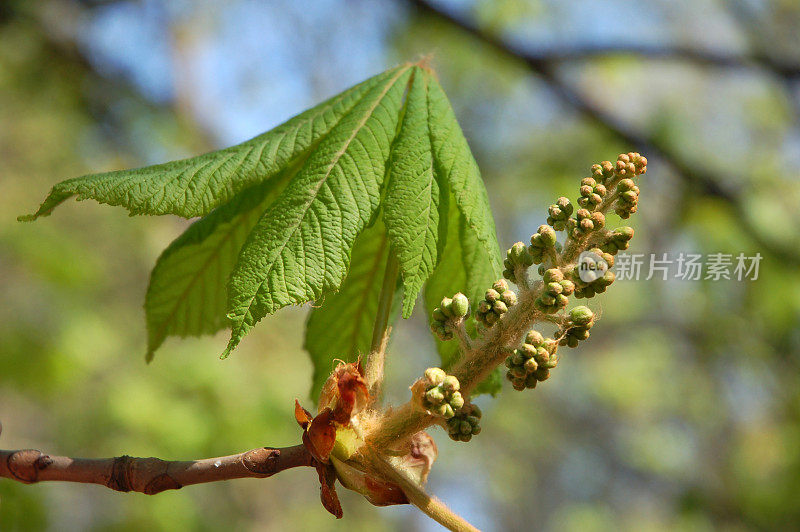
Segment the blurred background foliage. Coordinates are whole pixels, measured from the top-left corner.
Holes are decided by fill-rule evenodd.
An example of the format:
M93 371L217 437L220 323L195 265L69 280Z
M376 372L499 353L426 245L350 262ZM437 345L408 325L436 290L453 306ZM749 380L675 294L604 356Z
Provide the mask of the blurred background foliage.
M635 252L760 253L764 256L758 281L622 281L593 305L605 314L590 343L566 354L553 378L535 391L481 398L485 431L469 445L455 444L438 431L440 458L431 476L431 490L485 530L752 530L793 528L800 520L800 180L800 4L793 0L604 1L480 0L447 2L339 0L313 2L236 0L42 1L8 0L0 3L0 386L1 448L38 447L50 453L96 457L126 454L181 459L227 454L263 445L288 446L300 438L291 414L294 396L309 404L310 364L301 348L305 309L287 309L262 323L229 360L217 359L227 336L168 342L150 366L144 364L145 336L142 306L148 275L157 255L188 223L174 218L130 218L120 209L71 203L36 224L18 224L13 218L35 207L53 182L83 173L161 162L246 140L334 93L398 62L430 54L483 171L504 247L527 236L544 221L546 208L558 195L573 195L591 163L637 148L650 158L636 229ZM270 480L245 480L192 487L151 497L86 486L50 483L28 486L0 480L0 530L212 530L435 530L438 526L408 506L376 510L354 495L344 494L345 519L337 522L320 507L315 472L295 469ZM388 400L405 400L406 386L436 359L423 315L397 326L388 367Z

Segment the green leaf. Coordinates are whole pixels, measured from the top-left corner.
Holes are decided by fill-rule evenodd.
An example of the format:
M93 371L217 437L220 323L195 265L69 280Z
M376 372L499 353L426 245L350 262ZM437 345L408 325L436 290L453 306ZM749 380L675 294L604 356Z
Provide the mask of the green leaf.
M447 180L456 205L464 218L469 229L468 239L476 239L482 246L485 257L497 273L496 278L502 270L502 259L496 237L496 230L487 194L477 165L445 93L433 75L429 75L429 84L428 95L431 139L434 156L434 167L440 184Z
M446 228L446 215L440 225L440 212L447 212L446 199L434 175L434 165L428 114L428 75L420 73L414 77L408 93L403 121L393 149L387 176L384 216L388 235L399 262L404 284L403 318L408 318L411 314L420 290L433 271L439 258Z
M379 297L389 251L389 244L383 224L379 218L374 224L363 231L354 244L350 269L339 291L325 296L311 311L307 322L304 348L308 351L314 365L312 397L317 397L325 381L333 369L333 360L338 359L353 363L359 356L365 357L369 353L374 325L378 311ZM398 316L398 298L394 298L394 307L389 323Z
M54 186L38 210L34 214L18 217L22 221L31 221L50 214L54 208L70 197L77 196L80 200L93 199L101 203L124 206L132 214L174 214L188 218L204 215L230 200L238 193L275 175L291 161L311 149L316 142L327 134L376 86L385 84L387 79L396 77L401 67L373 77L301 114L272 130L236 146L187 159L136 169L92 174L64 181Z
M499 276L501 260L486 194L476 164L447 99L433 74L420 66L408 64L377 75L264 134L242 144L189 159L137 169L89 175L57 183L36 213L19 218L28 221L48 214L70 196L126 207L132 214L174 214L186 217L203 216L165 250L153 270L146 300L149 357L169 335L197 335L215 332L228 322L233 329L224 355L228 354L261 318L287 305L323 300L324 308L312 311L305 343L315 362L317 387L336 357L349 358L368 352L388 249L397 257L405 292L402 315L409 316L424 285L426 306L459 290L474 296ZM439 345L445 364L453 362L453 345Z
M412 67L407 66L397 70L370 89L354 108L330 131L310 156L303 168L259 221L244 246L229 283L229 317L232 322L232 334L223 356L227 356L249 330L263 317L287 305L300 304L320 298L323 294L339 288L346 274L354 241L378 208L385 169L403 105L402 100Z
M193 224L164 250L152 271L145 301L145 307L148 335L147 360L149 361L168 335L195 336L214 333L227 326L227 282L242 246L253 227L264 211L275 199L292 174L285 171L282 176L244 191Z

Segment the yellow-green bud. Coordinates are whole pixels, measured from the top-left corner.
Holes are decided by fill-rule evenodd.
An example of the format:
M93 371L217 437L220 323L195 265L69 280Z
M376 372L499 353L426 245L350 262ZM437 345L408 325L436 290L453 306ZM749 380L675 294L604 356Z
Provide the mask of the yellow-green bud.
M464 317L468 314L469 310L469 303L468 299L465 295L461 293L456 293L453 297L451 305L452 312L456 318L460 318Z
M445 371L437 367L433 367L429 368L425 371L425 377L432 385L437 386L443 383L447 375Z
M592 322L594 318L594 314L591 309L585 306L579 306L570 310L570 319L574 324L583 326L588 324Z
M441 385L445 392L451 393L460 390L460 385L458 380L455 376L447 375L442 382Z
M454 316L451 308L452 302L452 298L444 297L441 302L439 307L444 315L449 318Z
M530 344L534 346L539 346L545 341L541 333L535 330L532 330L527 333L525 341L526 344Z

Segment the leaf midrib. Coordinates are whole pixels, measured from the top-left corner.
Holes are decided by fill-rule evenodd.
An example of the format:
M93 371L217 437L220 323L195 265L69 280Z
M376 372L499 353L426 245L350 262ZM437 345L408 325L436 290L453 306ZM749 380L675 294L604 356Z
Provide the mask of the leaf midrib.
M333 159L324 176L314 188L312 193L302 209L303 213L292 231L284 240L280 247L276 256L280 256L288 243L293 237L301 226L311 205L315 200L320 189L327 181L330 176L331 172L350 145L372 115L375 110L395 83L411 66L407 66L399 71L386 86L369 110L360 121L358 125L340 150L334 154ZM237 325L237 329L240 328L246 317L252 307L253 302L271 273L277 260L272 262L265 273L262 280L258 284L241 315L241 319Z

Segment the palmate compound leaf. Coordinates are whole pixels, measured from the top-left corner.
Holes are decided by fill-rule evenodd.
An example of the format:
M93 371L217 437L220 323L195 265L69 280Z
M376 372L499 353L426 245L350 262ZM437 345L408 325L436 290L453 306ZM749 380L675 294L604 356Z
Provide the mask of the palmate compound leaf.
M500 256L486 194L475 163L445 95L431 71L410 63L374 77L244 144L186 160L132 170L90 175L56 184L38 211L23 220L45 215L71 195L125 207L133 214L176 214L188 217L204 215L164 251L154 269L146 301L149 357L168 335L196 335L214 332L229 322L233 330L226 355L263 316L287 305L321 300L325 307L311 311L306 340L320 382L335 358L354 359L368 350L385 263L390 252L397 257L405 290L403 313L408 317L426 280L426 307L458 290L475 296L499 276ZM439 345L446 363L454 355L450 346Z

